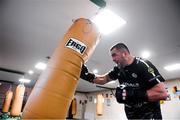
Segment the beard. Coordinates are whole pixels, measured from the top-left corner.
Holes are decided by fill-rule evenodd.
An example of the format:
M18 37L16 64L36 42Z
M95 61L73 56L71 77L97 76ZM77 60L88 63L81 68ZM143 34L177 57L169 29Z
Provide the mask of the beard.
M122 64L121 63L117 63L117 66L120 70L122 68Z
M122 69L126 66L124 62L120 62L122 63L118 62L117 65L119 69Z

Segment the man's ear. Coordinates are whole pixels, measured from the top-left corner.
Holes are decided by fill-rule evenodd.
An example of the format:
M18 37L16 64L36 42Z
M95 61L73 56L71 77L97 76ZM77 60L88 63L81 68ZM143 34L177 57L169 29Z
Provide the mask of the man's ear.
M130 53L127 51L126 51L124 52L124 56L126 56Z
M127 54L127 52L123 52L122 55L124 58Z

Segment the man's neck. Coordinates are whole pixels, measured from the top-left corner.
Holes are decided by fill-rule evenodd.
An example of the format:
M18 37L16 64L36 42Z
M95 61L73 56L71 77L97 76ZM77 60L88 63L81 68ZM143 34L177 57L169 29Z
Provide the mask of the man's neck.
M135 58L134 56L130 55L129 55L127 59L127 66L132 64Z

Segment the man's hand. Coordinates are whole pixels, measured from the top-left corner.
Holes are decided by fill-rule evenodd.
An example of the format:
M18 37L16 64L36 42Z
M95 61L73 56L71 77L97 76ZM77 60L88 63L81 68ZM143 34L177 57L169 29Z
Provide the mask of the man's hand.
M81 78L89 82L93 83L93 81L96 77L95 74L91 73L89 73L88 68L84 65L83 64L81 71L81 73L80 78Z
M137 102L144 102L148 101L148 97L146 91L139 89L130 88L122 87L117 87L115 95L116 97L117 102L122 103Z

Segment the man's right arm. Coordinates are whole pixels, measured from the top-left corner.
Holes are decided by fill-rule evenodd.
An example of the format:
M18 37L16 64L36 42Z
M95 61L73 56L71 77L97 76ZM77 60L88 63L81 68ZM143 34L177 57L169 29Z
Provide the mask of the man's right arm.
M95 75L94 73L90 73L88 70L88 69L84 64L82 67L80 78L81 78L91 83L101 84L102 85L110 81L111 81L111 80L108 74L102 75Z
M93 79L94 83L98 84L103 85L109 82L110 81L112 80L110 79L108 74L104 74L106 75L97 75L99 76L94 79L94 81Z

